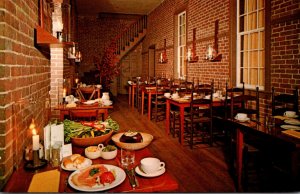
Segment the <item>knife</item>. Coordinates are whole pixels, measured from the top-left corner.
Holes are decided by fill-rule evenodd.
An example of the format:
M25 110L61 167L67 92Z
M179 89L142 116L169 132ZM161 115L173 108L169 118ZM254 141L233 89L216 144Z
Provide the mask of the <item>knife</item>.
M137 180L134 173L134 169L128 170L129 169L125 169L126 174L128 175L129 181L133 189L134 188L138 186L137 181Z

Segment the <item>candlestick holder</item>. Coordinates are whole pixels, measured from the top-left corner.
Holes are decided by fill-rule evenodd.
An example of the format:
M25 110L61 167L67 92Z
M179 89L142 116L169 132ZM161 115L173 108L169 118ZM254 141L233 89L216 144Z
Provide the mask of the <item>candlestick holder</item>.
M24 166L24 169L27 170L35 170L40 169L46 166L47 165L47 161L43 159L40 159L39 156L39 150L35 150L31 151L33 152L32 160L27 161Z

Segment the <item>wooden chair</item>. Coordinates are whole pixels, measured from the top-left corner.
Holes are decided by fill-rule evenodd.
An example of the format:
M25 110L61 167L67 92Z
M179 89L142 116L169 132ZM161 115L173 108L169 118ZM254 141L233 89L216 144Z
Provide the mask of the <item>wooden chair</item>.
M166 100L164 96L164 92L167 90L162 89L162 88L158 83L156 79L156 84L155 95L154 100L151 101L151 104L153 108L151 110L151 119L154 116L155 121L163 120L165 117L166 104Z
M296 112L296 115L299 115L298 102L299 101L298 96L298 88L296 87L294 91L293 89L293 94L289 94L283 93L276 95L274 87L272 87L272 115L274 116L278 115L282 115L287 111L292 111Z
M77 109L79 110L70 110L70 119L76 121L94 121L98 119L98 110L92 110L94 109L87 110L83 110Z
M205 139L208 139L208 143L212 146L213 141L212 130L212 108L213 88L213 84L212 82L211 88L198 88L197 90L193 87L191 95L191 99L189 117L188 115L185 119L185 125L186 123L185 129L189 137L189 141L188 141L191 149L192 149L194 144L197 143L206 143ZM194 93L197 93L200 97L202 93L203 94L206 95L210 95L210 98L198 98L194 97Z

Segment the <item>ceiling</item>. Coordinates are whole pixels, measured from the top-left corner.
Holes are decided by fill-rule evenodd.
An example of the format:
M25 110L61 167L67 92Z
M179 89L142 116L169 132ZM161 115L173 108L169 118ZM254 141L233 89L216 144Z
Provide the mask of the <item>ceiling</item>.
M148 14L164 1L165 0L75 0L77 5L77 9L78 15L96 15L100 13L111 13L130 14L135 14L146 15Z

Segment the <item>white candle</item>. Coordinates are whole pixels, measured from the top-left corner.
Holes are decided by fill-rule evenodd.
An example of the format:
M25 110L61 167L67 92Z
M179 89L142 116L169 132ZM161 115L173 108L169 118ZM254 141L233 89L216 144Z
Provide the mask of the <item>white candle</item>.
M33 148L31 149L35 150L39 150L39 135L36 134L36 130L34 128L32 131L33 137L32 135Z
M160 56L160 60L162 63L163 59L163 54L161 52Z
M189 62L191 59L191 49L189 47L187 54L187 58Z
M63 91L63 97L66 97L66 88L64 88Z

